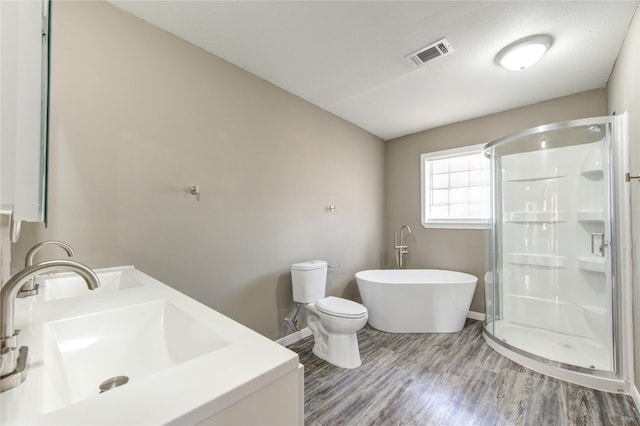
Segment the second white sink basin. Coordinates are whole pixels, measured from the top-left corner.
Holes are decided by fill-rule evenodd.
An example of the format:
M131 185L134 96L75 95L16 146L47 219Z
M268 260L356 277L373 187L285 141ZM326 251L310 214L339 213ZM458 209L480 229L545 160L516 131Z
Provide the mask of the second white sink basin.
M106 292L111 292L143 286L124 271L120 270L115 271L97 273L101 286L94 290L90 290L83 279L79 276L75 274L70 274L52 278L45 278L40 285L40 292L42 295L42 299L46 301L64 299L101 293Z
M44 329L44 363L49 366L43 380L43 413L48 413L89 398L100 397L99 385L106 380L118 376L126 376L129 380L125 387L136 381L224 347L231 344L208 327L169 301L159 300L153 302L135 305L94 314L46 323ZM116 388L107 392L117 392L122 388Z

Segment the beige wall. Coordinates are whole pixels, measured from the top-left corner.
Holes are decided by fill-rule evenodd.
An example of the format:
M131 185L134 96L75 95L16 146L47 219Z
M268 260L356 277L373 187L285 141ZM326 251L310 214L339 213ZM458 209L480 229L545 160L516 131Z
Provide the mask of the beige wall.
M482 231L425 229L420 225L419 157L421 153L486 142L522 129L546 123L607 114L605 90L594 90L403 137L385 143L356 127L104 2L55 2L53 9L49 194L49 227L28 224L14 251L14 270L20 267L27 249L38 241L59 238L75 246L79 260L96 268L129 263L273 339L285 333L278 325L291 308L289 265L294 262L318 258L342 265L329 274L328 293L357 298L352 274L361 269L393 266L393 235L404 223L411 226L409 267L457 269L482 277L484 270L484 240ZM632 111L632 157L638 162L638 19L637 15L609 85L609 108ZM472 310L484 312L482 279L472 302ZM199 201L185 191L186 186L199 183L201 190ZM640 303L637 267L634 274L636 306ZM633 216L639 216L637 188ZM338 207L333 214L325 209L330 203ZM638 247L638 229L633 236Z
M490 142L500 137L534 126L586 117L607 115L605 90L593 90L467 121L414 134L386 142L386 212L387 216L384 245L386 252L386 267L392 267L395 262L392 248L394 231L398 231L403 224L410 225L413 234L408 241L410 256L408 262L408 268L427 268L450 269L471 273L480 278L470 309L477 312L484 312L484 230L425 229L421 224L420 214L420 154L435 151Z
M618 113L629 112L629 142L630 171L636 175L640 174L640 16L640 9L637 9L624 43L617 60L608 84L608 108L611 113L615 111ZM632 243L634 248L632 252L633 312L635 360L635 386L640 389L640 219L640 183L634 182L631 184L631 207Z
M105 2L53 2L52 35L50 150L48 229L32 224L25 227L20 243L14 248L14 270L21 266L26 250L38 241L58 238L71 244L77 251L77 259L95 268L133 263L141 270L273 339L284 333L278 325L292 307L290 263L320 258L342 266L329 273L328 294L355 297L355 271L380 267L384 204L384 143L368 133L288 93ZM186 186L200 184L199 200L185 192ZM331 203L337 207L334 213L326 211Z

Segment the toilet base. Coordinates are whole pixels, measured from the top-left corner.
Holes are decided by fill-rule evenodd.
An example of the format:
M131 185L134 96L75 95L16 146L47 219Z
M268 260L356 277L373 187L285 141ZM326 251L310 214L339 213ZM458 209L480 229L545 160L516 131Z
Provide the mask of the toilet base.
M312 350L315 355L329 363L342 368L353 369L361 366L361 361L356 333L328 333L316 315L311 314L308 318L308 325L314 336L314 345Z
M330 350L326 350L327 345L315 343L312 350L315 355L324 360L338 367L350 369L361 367L361 360L357 341L357 337L354 333L353 335L345 335L331 336L328 346ZM342 340L339 344L335 342Z

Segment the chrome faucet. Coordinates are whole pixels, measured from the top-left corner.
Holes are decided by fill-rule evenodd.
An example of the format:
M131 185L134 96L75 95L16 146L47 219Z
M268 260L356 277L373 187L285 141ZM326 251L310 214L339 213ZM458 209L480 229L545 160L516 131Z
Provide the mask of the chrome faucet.
M0 317L0 351L1 355L0 364L0 392L17 386L26 379L26 362L28 347L24 346L17 348L17 332L14 326L14 302L20 288L26 281L46 272L60 272L64 271L75 272L84 279L89 289L93 290L101 286L98 278L92 270L83 264L69 260L50 260L26 267L8 279L0 291L0 307L2 311Z
M69 257L76 255L73 249L69 244L59 241L52 240L50 241L45 241L37 244L28 251L25 258L25 268L32 266L35 255L40 249L49 245L59 246L64 249ZM39 294L38 284L35 283L35 277L33 277L24 284L18 293L17 297L23 298Z
M399 269L405 269L406 265L403 257L409 253L408 246L405 241L404 232L406 230L408 235L411 235L411 228L407 225L403 225L400 230L400 237L398 242L398 234L396 231L394 234L394 244L395 252L396 264Z

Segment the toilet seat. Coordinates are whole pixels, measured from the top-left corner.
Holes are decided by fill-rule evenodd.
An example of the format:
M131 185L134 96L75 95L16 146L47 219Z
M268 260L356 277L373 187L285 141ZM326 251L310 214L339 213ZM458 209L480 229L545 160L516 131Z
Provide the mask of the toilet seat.
M368 312L365 306L353 301L337 297L330 296L319 300L315 303L315 307L321 312L325 314L337 317L353 319L359 319L367 316Z

